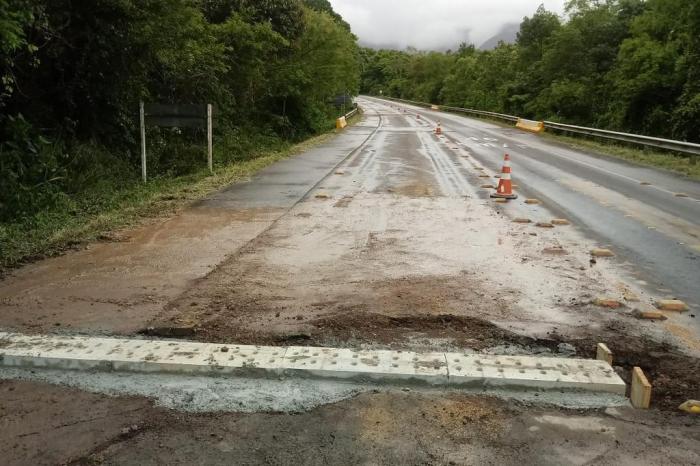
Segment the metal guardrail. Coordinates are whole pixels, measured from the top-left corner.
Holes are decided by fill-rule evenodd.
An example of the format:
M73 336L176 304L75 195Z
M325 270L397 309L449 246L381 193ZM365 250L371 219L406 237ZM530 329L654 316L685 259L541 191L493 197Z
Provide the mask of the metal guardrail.
M358 113L359 109L357 106L355 108L343 116L347 119L346 120L352 117Z
M630 143L653 147L689 154L695 160L700 153L700 144L674 140L611 131L545 121L545 128L561 131L569 132Z
M546 121L544 123L546 129L573 133L623 142L672 151L690 155L692 163L697 163L697 156L700 155L700 144L634 134L611 131ZM484 111L439 105L438 109L454 112L471 114L493 118L513 122L517 122L519 118L516 116ZM432 105L427 103L387 97L382 97L388 100L402 102L423 107L431 107Z

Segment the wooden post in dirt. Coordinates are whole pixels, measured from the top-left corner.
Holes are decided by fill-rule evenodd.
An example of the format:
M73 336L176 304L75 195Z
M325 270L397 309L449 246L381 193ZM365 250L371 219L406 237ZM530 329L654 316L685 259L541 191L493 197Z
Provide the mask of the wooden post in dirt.
M208 166L210 173L213 173L213 141L212 116L213 110L211 104L207 104L207 132L208 154Z
M140 123L141 145L141 151L142 173L142 178L144 183L148 182L147 181L147 177L146 154L146 144L145 121L145 112L144 103L142 100L140 103Z

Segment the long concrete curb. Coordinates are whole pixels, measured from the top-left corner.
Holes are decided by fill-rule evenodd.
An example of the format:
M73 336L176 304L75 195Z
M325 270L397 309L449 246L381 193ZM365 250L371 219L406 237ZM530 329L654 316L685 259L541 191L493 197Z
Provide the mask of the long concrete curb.
M30 336L13 333L0 333L0 366L70 370L93 370L148 373L153 372L184 374L223 375L290 376L339 379L368 380L390 383L420 382L433 385L481 387L485 386L569 390L625 395L626 386L608 363L594 360L548 358L517 356L500 356L454 353L420 353L396 351L356 351L348 349L230 345L174 341L82 337L84 336Z

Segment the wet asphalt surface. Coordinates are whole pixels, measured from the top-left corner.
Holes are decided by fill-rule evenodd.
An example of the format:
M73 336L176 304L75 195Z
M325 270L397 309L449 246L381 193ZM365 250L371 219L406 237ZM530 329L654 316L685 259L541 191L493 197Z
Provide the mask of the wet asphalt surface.
M627 271L652 293L685 300L695 312L700 311L700 183L662 170L658 170L549 142L535 135L489 122L387 101L383 101L386 105L408 111L412 116L420 114L424 122L441 122L447 138L465 147L477 160L494 173L500 173L504 152L511 154L514 181L522 198L537 198L554 214L568 219L602 246L612 248L621 259L627 262ZM687 314L684 324L700 330L700 320ZM527 208L519 201L504 207L515 212L527 212ZM676 197L677 192L689 197Z
M365 267L385 272L393 264L397 277L412 266L443 274L457 243L449 234L444 211L468 198L489 198L477 185L498 180L481 178L445 146L461 147L493 175L500 171L504 143L509 145L521 197L539 197L545 205L535 208L516 202L492 207L513 216L526 215L536 220L566 216L580 229L611 246L630 263L629 269L654 288L667 287L682 297L683 283L673 278L699 269L690 262L666 272L653 250L663 259L674 251L695 254L690 237L697 225L697 203L689 199L667 199L663 190L636 187L633 182L597 169L625 170L624 176L643 179L664 190L683 191L698 200L697 182L672 185L670 175L585 154L585 169L566 159L571 151L546 143L535 137L485 122L441 115L450 143L433 141L431 112L421 110L422 122L377 102L367 104L365 119L331 142L262 171L249 182L236 184L193 206L183 227L171 221L149 228L125 243L107 244L25 269L1 288L0 326L43 331L71 316L71 331L129 332L148 321L172 296L185 296L182 308L196 309L183 290L203 286L218 272L226 277L222 290L234 289L247 276L235 268L247 261L229 255L246 248L253 252L277 246L289 255L276 254L273 263L285 258L294 266L317 258L334 237L306 235L304 214L320 216L325 202L336 216L349 215L348 201L361 205L348 222L366 223L356 245ZM15 380L0 380L0 449L4 464L263 464L286 465L309 464L491 464L498 465L547 464L700 464L698 420L673 412L625 408L602 410L565 410L542 405L457 394L430 395L408 390L375 391L299 413L193 413L165 409L142 397L88 392L70 387ZM416 253L421 241L409 241L416 264L406 264L381 255L381 243L401 240L400 232L386 228L398 222L389 215L404 216L417 227L433 220L424 256ZM615 192L632 197L637 188L645 197L635 217L626 217L619 211L558 181L565 178L580 190L590 181ZM458 288L459 284L407 282L401 290L401 299L415 292L417 299L405 305L414 313L431 289ZM392 207L392 196L407 198L414 212L387 212L371 203L373 195ZM307 248L295 248L278 234L286 219L288 229L309 237ZM141 298L143 280L172 285L161 296ZM651 212L648 223L677 217L678 227L649 230L642 215ZM94 290L94 283L120 291L112 301L103 304L104 289ZM248 275L253 282L262 259L251 256ZM200 232L220 228L210 223L212 215L220 215L221 232L207 236ZM466 225L482 240L486 235L483 225ZM367 273L359 267L342 269L342 276ZM185 250L177 261L153 259L172 255ZM201 265L189 258L209 251ZM184 387L195 400L199 395L193 387ZM172 277L174 270L189 271L182 277ZM305 298L312 288L296 288ZM633 268L648 262L654 270ZM288 293L271 292L289 302ZM673 210L657 207L673 201ZM486 299L480 296L473 303L476 308ZM270 280L260 280L262 289L270 286ZM330 283L320 281L321 295ZM332 199L316 198L324 190Z

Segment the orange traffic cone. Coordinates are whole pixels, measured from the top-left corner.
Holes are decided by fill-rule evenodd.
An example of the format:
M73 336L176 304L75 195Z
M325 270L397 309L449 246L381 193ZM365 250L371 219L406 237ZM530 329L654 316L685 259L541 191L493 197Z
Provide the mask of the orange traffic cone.
M442 135L442 133L441 122L438 122L435 130L435 134L438 135Z
M510 156L505 153L504 164L502 169L502 173L497 190L498 191L490 196L493 198L512 199L516 199L517 195L513 193L511 175Z

